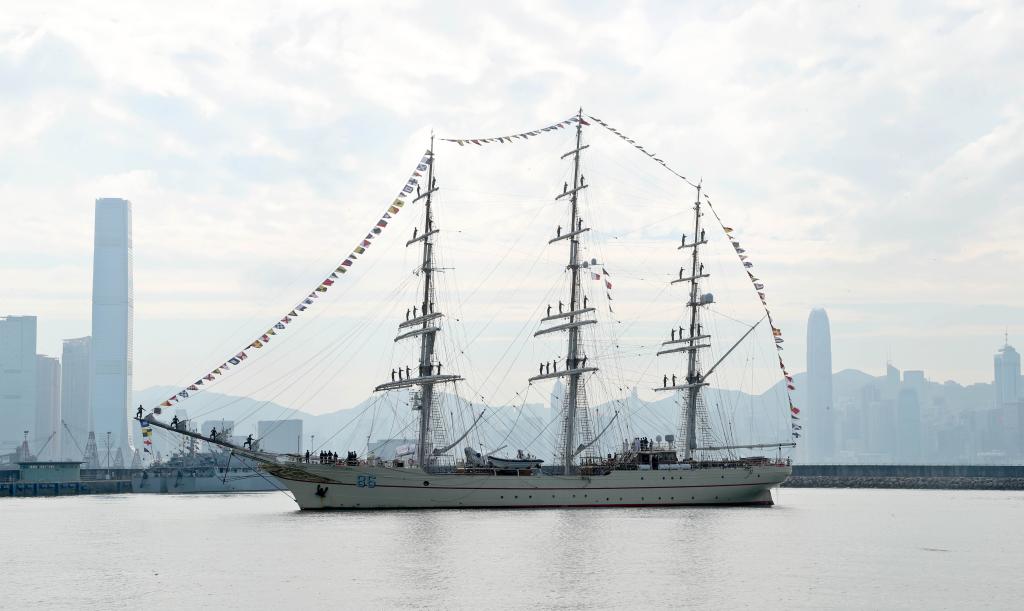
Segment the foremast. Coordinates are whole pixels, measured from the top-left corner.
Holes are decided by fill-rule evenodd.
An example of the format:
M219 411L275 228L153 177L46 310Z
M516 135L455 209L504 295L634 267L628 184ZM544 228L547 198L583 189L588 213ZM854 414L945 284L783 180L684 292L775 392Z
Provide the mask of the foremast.
M409 366L392 371L392 381L376 386L375 391L381 391L414 387L418 389L412 396L412 409L419 412L416 453L416 464L425 469L429 468L435 456L435 425L434 386L463 379L459 375L451 373L442 374L442 365L435 355L436 336L440 329L440 320L444 315L435 308L436 297L434 255L435 239L439 231L433 220L432 202L433 196L437 191L433 150L434 138L431 134L431 145L427 152L427 169L426 192L417 184L417 195L413 202L424 200L424 219L422 228L418 228L405 246L413 247L422 242L421 263L415 273L422 274L423 280L422 300L407 311L405 321L399 324L399 333L395 338L395 342L410 339L418 339L420 343L418 363L415 371Z
M683 396L680 433L684 444L684 460L691 460L697 447L697 417L703 405L701 390L706 385L706 373L702 375L700 351L710 347L710 334L704 332L700 314L702 307L712 302L712 296L703 294L700 288L700 281L711 276L704 269L700 256L700 247L707 243L704 229L701 224L701 185L697 184L694 208L693 238L689 243L683 235L679 250L691 249L690 257L690 269L680 268L679 277L670 284L689 283L689 295L687 305L689 322L688 329L680 327L677 333L674 328L670 334L670 340L662 343L664 348L656 354L661 355L683 352L686 356L687 367L685 379L680 384L675 374L665 374L662 386L654 391L683 391Z
M582 296L581 275L580 270L587 265L580 262L580 237L591 228L585 227L579 213L579 193L587 187L580 169L581 152L589 146L582 143L583 114L580 108L576 121L576 137L574 150L562 155L562 159L572 156L573 162L573 183L563 185L563 192L555 200L567 200L569 204L569 225L563 233L561 225L549 244L568 239L570 245L567 269L570 274L570 282L567 311L563 312L565 306L559 301L558 314L552 314L550 306L546 317L542 321L556 323L536 332L534 336L567 330L566 357L564 369L559 371L557 361L548 364L546 371L543 363L539 375L530 378L530 382L557 377L568 377L568 382L563 404L560 457L563 474L570 474L574 468L574 458L581 451L591 445L594 438L586 411L586 398L582 378L585 373L598 371L596 367L588 367L580 343L580 328L588 324L595 324L596 320L583 317L595 311Z

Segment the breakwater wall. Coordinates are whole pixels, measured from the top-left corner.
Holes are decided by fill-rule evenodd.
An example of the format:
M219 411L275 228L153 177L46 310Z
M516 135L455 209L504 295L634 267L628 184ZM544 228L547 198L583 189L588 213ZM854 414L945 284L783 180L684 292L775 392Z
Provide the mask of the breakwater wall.
M792 475L782 486L798 488L880 488L974 490L1024 490L1024 465L794 465Z

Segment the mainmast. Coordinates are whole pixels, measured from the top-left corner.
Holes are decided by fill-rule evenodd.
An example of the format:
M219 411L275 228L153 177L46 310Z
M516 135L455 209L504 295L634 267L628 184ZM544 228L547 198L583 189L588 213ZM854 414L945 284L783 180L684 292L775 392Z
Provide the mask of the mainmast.
M687 243L685 234L678 249L692 248L690 260L691 267L687 276L686 268L680 268L678 278L670 284L686 282L690 283L689 299L686 306L689 311L689 323L688 332L684 334L684 328L672 329L669 341L663 342L662 346L670 346L656 353L660 355L683 352L687 355L687 369L684 383L677 383L677 376L673 373L669 384L669 374L664 375L663 386L654 391L684 391L681 435L685 443L685 460L692 459L696 446L696 421L701 400L700 391L703 386L707 386L706 375L701 373L699 351L710 346L710 334L704 333L700 317L700 308L713 302L713 296L700 292L700 280L709 277L700 261L700 246L706 244L705 230L701 225L701 184L696 187L697 196L694 205L694 225L692 242Z
M418 390L413 396L412 410L419 411L419 422L417 438L416 461L421 468L428 469L434 456L434 385L462 380L458 374L442 374L442 364L435 359L435 335L440 331L439 320L444 315L435 309L436 296L433 275L437 270L434 266L434 237L440 232L433 222L432 209L432 196L438 190L434 174L433 134L431 136L431 145L427 153L427 171L426 192L417 184L417 196L413 201L425 200L424 223L421 232L415 230L412 238L407 243L407 247L423 242L421 263L416 273L423 274L422 302L407 310L405 321L399 324L399 333L394 342L415 337L420 339L419 360L415 371L409 366L392 371L392 381L375 387L375 391L389 390L417 386Z
M589 418L584 419L582 428L577 422L581 405L585 407L585 391L581 379L584 373L597 371L597 367L588 367L580 345L580 327L597 322L593 319L583 319L583 315L595 312L582 296L580 272L580 236L591 228L585 227L579 215L578 193L587 187L580 171L580 153L590 145L582 145L583 114L580 108L576 122L576 149L562 155L562 159L573 156L573 181L571 188L567 182L555 201L569 198L569 224L565 232L560 225L554 238L549 240L549 244L564 240L570 241L568 269L570 273L570 287L568 299L568 311L563 311L565 305L559 300L558 314L552 314L550 305L542 322L567 320L537 331L534 336L566 330L567 334L566 361L564 370L559 371L557 361L541 366L541 373L529 379L531 382L554 377L568 377L568 382L563 413L561 459L563 473L568 474L573 470L573 460L580 448L589 447L592 434L589 425ZM581 438L577 438L577 428L581 429Z

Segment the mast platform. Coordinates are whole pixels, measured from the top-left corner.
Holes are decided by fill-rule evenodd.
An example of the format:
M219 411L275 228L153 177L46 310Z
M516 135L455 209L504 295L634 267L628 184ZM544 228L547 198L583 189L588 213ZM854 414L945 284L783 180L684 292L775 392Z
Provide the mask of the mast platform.
M572 189L566 191L559 195L555 199L556 201L567 197L575 195L578 191L582 190L588 187L589 185L584 184Z
M652 390L656 392L675 390L684 390L689 389L709 386L709 383L705 382L697 382L699 383L687 384L683 384L653 388Z
M583 145L577 148L562 155L559 159L564 159L570 156L582 151L590 146L589 144L587 145Z
M585 228L563 234L552 239L547 243L552 244L558 241L570 238L588 231L590 231L590 227Z
M381 384L374 388L374 392L411 387L416 385L448 383L464 380L460 375L452 374L446 375L437 375L423 376Z
M443 313L432 313L420 316L400 323L398 328L406 328L434 320L443 316Z
M579 320L581 321L576 321L554 326L546 329L542 329L534 333L534 337L546 334L580 327L585 325L596 324L597 320Z
M676 284L676 283L692 281L702 278L710 277L710 274L700 274L694 276L683 278L676 279L671 281L670 284Z
M436 186L435 188L429 189L427 191L423 192L418 196L411 201L415 202L420 200L427 197L438 190Z
M691 343L698 340L710 339L710 335L704 334L706 335L701 335L675 340L666 341L662 343L663 346L672 345L682 343Z
M706 244L708 243L707 239L703 239L703 240L696 242L684 244L677 247L677 251L685 248L694 248L700 245Z
M559 371L542 374L529 378L528 382L532 382L541 380L574 375L598 371L598 367L585 367Z
M417 242L423 241L428 237L435 234L439 233L440 231L439 229L435 229L420 235L407 241L406 245L407 247Z
M441 330L439 327L426 327L424 328L418 329L398 335L394 339L394 343L404 339L430 333L435 333Z
M545 317L541 319L542 322L564 318L569 317L575 315L580 315L585 313L594 312L595 308L591 307L587 307L589 308L580 309L568 312L551 315Z
M693 345L676 347L663 350L657 352L657 356L679 352L689 352L698 350L704 348L708 348L712 346L709 344L695 344Z

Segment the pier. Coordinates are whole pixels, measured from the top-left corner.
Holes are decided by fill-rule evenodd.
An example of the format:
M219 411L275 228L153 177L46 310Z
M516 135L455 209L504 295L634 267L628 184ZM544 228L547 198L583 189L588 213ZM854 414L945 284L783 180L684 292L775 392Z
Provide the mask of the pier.
M792 475L782 486L797 488L856 488L911 489L978 490L1024 490L1024 465L794 465Z

